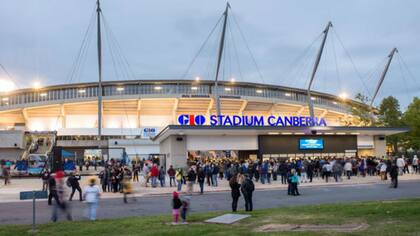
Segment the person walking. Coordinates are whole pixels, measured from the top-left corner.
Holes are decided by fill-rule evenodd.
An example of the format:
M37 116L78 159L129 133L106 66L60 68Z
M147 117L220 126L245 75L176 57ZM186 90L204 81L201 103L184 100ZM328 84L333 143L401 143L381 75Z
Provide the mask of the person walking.
M391 165L390 174L391 180L391 184L390 188L397 188L398 186L398 180L399 170L400 172L399 168L395 162L394 161Z
M48 169L45 169L41 174L41 178L43 183L42 187L42 191L47 191L48 189L48 184L50 177L50 171L49 173Z
M153 164L153 165L150 171L150 175L152 180L152 187L155 188L157 187L157 181L159 174L159 170L156 164Z
M87 208L87 215L89 219L93 221L96 220L96 214L99 201L100 194L100 190L98 186L96 184L96 179L92 177L89 181L89 185L84 189L84 193L83 195L88 207Z
M288 169L287 165L283 160L279 166L278 170L280 174L281 178L281 183L283 184L287 184L287 175Z
M200 194L203 194L204 190L205 174L203 168L199 167L197 173L197 180L199 184L200 190Z
M133 165L133 181L138 182L139 182L139 175L140 169L140 165L141 164L137 163Z
M191 167L188 173L187 178L188 179L187 186L187 193L190 195L192 195L193 191L193 187L196 180L197 175L196 174L193 168Z
M352 164L350 160L347 160L344 166L344 170L346 174L348 180L350 180L352 173L353 168Z
M246 176L244 180L241 185L241 191L245 201L245 210L248 211L252 211L253 209L253 207L252 196L255 189L255 187L253 182L250 176Z
M413 172L411 173L416 174L419 172L419 167L418 169L419 164L419 160L417 156L418 155L414 155L413 157L412 164Z
M178 168L177 172L176 170L176 175L175 175L177 183L177 191L180 192L181 192L182 188L182 180L183 176L182 169L180 168Z
M57 189L56 186L55 173L54 173L50 175L48 182L49 193L48 198L48 205L52 205L52 199L54 199L59 206L60 203L58 197Z
M175 176L176 172L172 165L170 165L169 170L168 168L167 173L169 177L170 183L170 187L172 187L173 183L175 187L176 185Z
M60 210L65 214L67 219L72 222L72 218L70 209L69 205L65 202L65 196L64 179L64 175L65 175L63 171L57 171L55 175L56 190L57 194L57 199L58 199L53 206L53 210L51 220L54 222L56 222L58 218L58 211Z
M162 165L159 171L159 177L160 185L161 187L165 187L166 172L163 166Z
M101 171L100 172L98 176L100 180L100 182L102 189L103 192L106 192L108 183L108 177L107 179L106 169L105 169Z
M76 190L79 192L79 200L82 201L82 189L80 187L79 179L80 181L81 179L80 173L78 177L74 176L73 172L72 174L71 172L70 175L67 180L66 182L68 187L71 187L72 189L72 191L69 198L69 201L72 201L73 196Z
M231 189L232 203L232 212L236 212L237 210L237 206L240 195L240 186L241 186L238 182L238 174L236 174L230 179L229 184Z
M403 170L405 165L405 161L404 161L403 157L399 157L398 159L397 157L396 164L398 168L399 174L399 175L403 175Z
M299 196L300 195L298 189L299 179L298 174L297 174L295 169L292 169L291 172L290 180L291 184L291 195L295 196Z
M174 225L178 224L180 213L180 209L182 206L182 202L179 197L179 195L178 193L174 191L173 193L172 204L172 210L173 220L172 224Z
M214 164L212 164L212 175L211 177L212 181L212 185L213 187L217 187L218 185L218 183L217 176L219 172L219 168L218 165Z

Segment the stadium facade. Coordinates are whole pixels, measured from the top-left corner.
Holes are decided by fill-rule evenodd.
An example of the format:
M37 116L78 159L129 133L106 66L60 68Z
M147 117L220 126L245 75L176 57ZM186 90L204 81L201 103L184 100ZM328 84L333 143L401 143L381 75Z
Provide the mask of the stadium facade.
M70 151L74 151L79 157L88 155L85 150L100 148L104 150L103 158L118 158L122 152L131 158L148 158L158 155L166 164L183 165L188 157L204 155L216 157L225 155L243 158L277 158L330 155L339 156L370 155L382 156L386 153L385 136L406 131L406 129L365 127L359 127L359 118L352 116L351 109L357 102L350 100L344 100L332 95L313 91L311 95L316 119L323 120L324 124L312 125L301 125L308 122L307 90L262 84L237 82L219 82L218 91L221 101L221 114L232 121L221 124L211 123L217 119L214 95L214 81L163 81L125 81L103 82L102 123L101 141L97 139L98 129L98 83L85 83L53 86L37 89L23 89L0 95L0 159L19 159L27 155L34 142L44 137L42 145L46 146L41 152L50 152L53 146L58 146ZM303 139L322 139L322 148L302 148L297 145ZM257 117L260 122L247 124L242 121L248 117ZM242 123L232 123L234 119L241 119Z

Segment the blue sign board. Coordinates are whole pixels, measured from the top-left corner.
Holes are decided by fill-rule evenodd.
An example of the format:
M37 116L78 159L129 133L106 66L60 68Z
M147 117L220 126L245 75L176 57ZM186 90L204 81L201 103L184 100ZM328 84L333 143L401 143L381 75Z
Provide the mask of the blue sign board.
M197 126L205 125L207 124L211 126L270 126L274 127L289 126L301 127L314 126L327 126L326 122L324 118L301 116L268 116L268 117L252 115L253 116L225 115L210 115L207 123L206 116L202 115L195 115L183 114L178 117L178 122L180 125Z
M20 192L20 200L21 200L33 199L35 196L35 199L44 199L48 198L48 196L47 191L23 191L25 192Z
M324 149L324 140L320 138L303 138L299 139L299 149L304 150L320 150Z

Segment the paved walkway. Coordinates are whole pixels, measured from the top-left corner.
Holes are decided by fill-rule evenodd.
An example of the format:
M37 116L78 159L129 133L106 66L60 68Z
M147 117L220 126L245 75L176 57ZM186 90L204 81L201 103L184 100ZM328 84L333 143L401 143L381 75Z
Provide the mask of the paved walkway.
M42 189L42 181L38 178L26 178L18 179L16 178L11 180L11 185L6 186L2 185L0 187L0 202L14 202L19 201L19 192L23 191L40 190ZM327 183L322 178L314 178L313 183L304 183L300 184L301 187L312 186L323 186L327 187L329 186L358 185L380 183L390 183L390 181L381 181L378 176L369 176L365 177L352 177L349 181L344 177L342 182L335 182L333 178ZM174 187L155 187L157 188L146 187L142 184L138 182L133 182L134 191L134 195L138 197L154 195L163 195L171 193L177 189ZM255 184L256 189L286 189L287 185L280 184L280 180L272 181L272 184L261 184L260 182ZM230 188L226 180L219 181L219 187L213 187L205 185L204 190L206 192L230 191ZM405 174L398 179L403 180L411 180L420 182L420 174ZM118 193L103 193L102 198L120 198L122 194ZM83 189L86 185L89 177L82 177L81 184ZM199 189L198 184L195 184L194 189L196 193ZM186 186L184 184L183 191L186 191Z
M420 182L411 180L400 181L400 186L396 189L390 189L386 183L377 183L353 185L308 186L300 188L301 196L288 196L285 189L273 189L257 190L254 194L254 209L273 208L277 207L331 203L344 203L360 201L377 200L393 200L407 198L415 198L420 196ZM135 216L147 216L161 214L170 215L171 209L170 205L171 199L170 195L147 196L136 198L136 201L129 199L129 204L124 204L120 195L118 193L119 198L113 198L101 199L98 210L98 219L108 219ZM209 192L202 195L193 195L191 201L191 212L230 211L231 199L230 192L220 191L222 192ZM20 202L0 203L0 224L30 224L32 219L32 202L24 201ZM50 222L52 207L47 205L46 201L39 201L36 206L37 218L37 223L45 223ZM74 201L70 204L72 211L73 220L85 220L85 216L86 204L78 201ZM244 210L244 204L242 196L239 201L239 210ZM59 220L63 220L64 216L61 215Z

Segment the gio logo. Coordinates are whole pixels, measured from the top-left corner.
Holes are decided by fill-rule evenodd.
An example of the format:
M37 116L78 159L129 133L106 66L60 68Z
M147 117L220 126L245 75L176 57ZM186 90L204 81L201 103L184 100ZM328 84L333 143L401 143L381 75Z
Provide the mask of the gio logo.
M205 116L201 115L191 115L183 114L178 117L178 121L180 125L204 125L206 118L205 120Z

